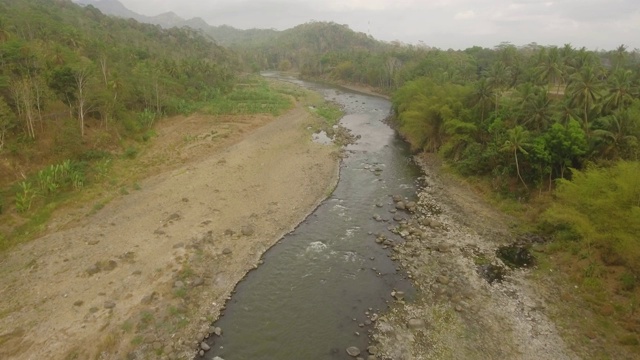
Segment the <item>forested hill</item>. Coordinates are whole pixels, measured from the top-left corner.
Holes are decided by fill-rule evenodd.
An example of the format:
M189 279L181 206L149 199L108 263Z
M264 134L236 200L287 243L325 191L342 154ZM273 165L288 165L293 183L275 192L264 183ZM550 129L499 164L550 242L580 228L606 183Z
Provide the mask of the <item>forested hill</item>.
M163 29L157 26L107 16L91 6L81 7L68 0L0 0L0 150L7 150L22 161L12 164L5 158L0 165L3 183L17 179L3 174L20 174L16 169L8 170L23 163L35 166L43 160L42 152L62 159L78 151L96 131L105 130L105 134L100 135L103 142L114 143L109 139L115 129L120 136L146 131L157 117L178 112L193 102L206 100L232 87L238 61L231 52L188 28Z
M258 69L298 70L305 74L320 74L335 65L335 59L347 56L352 56L357 53L366 53L371 54L382 49L387 45L363 33L353 31L346 25L342 25L331 22L309 22L281 32L275 36L259 42L243 43L237 44L234 48L244 55L245 61Z

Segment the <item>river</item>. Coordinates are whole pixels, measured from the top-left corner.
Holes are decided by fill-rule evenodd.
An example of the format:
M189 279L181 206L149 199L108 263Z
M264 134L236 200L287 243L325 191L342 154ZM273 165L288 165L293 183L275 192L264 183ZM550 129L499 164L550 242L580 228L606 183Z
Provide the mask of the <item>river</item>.
M218 356L226 360L350 359L345 348L355 345L364 352L368 344L369 317L384 311L392 300L391 294L393 290L404 291L409 299L413 292L410 283L389 258L391 251L375 243L376 234L382 234L395 241L401 240L388 230L395 224L393 217L409 217L408 213L394 211L393 195L399 195L412 199L420 170L411 162L406 144L382 121L389 115L391 105L388 100L347 90L303 81L273 73L262 74L320 92L327 99L344 107L345 115L339 122L361 138L356 143L345 148L348 155L342 162L339 181L333 193L302 223L263 256L263 264L248 274L238 285L223 314L214 325L224 330L222 336L211 338L208 344L213 348L204 355L206 359ZM379 215L383 221L375 220L374 215Z

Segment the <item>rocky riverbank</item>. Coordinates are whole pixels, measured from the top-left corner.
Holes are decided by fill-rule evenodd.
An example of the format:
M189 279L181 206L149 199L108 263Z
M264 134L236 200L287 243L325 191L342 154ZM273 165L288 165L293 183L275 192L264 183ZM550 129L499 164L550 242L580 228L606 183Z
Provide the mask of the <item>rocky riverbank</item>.
M514 241L509 230L510 219L488 206L471 191L438 170L439 166L433 158L423 157L419 161L425 173L415 206L409 207L404 199L393 198L400 212L406 209L412 213L410 220L400 220L393 230L404 239L395 243L378 235L376 241L382 245L392 247L392 256L415 285L417 292L414 298L407 300L394 293L395 301L387 312L376 319L372 340L377 358L398 360L441 359L577 359L576 355L564 344L554 325L545 314L546 305L536 293L535 284L530 280L528 270L516 269L510 270L496 255L497 249ZM486 280L486 269L493 268L505 269L498 279Z

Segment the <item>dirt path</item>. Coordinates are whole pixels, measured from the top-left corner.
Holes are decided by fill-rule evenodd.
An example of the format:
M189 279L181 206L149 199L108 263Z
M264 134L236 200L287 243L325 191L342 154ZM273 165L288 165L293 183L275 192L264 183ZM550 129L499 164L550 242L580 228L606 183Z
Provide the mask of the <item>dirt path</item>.
M303 219L330 191L337 180L338 163L337 148L313 143L307 127L315 120L300 106L275 120L268 117L220 118L197 116L169 121L161 127L153 149L140 160L146 168L153 167L156 175L139 182L140 188L112 201L99 211L68 226L17 248L2 257L0 271L0 359L190 359L201 337L208 336L210 323L219 315L222 305L238 281L259 262L260 255Z
M524 270L509 271L504 281L490 284L478 273L480 264L502 264L495 254L497 247L513 242L508 228L510 219L488 206L471 191L455 180L439 172L437 163L424 162L426 187L419 193L418 209L411 222L400 226L398 230L407 241L394 248L395 258L412 277L418 290L417 297L408 303L400 302L377 322L375 338L382 354L393 360L444 359L538 359L558 360L578 358L563 342L555 326L546 315L546 305L537 292L535 282L529 280L529 273Z

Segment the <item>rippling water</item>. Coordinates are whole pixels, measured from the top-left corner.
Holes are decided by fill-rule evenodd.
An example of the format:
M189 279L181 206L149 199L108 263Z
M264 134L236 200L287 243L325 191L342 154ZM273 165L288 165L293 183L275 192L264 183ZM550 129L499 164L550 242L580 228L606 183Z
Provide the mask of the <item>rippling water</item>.
M348 359L345 348L352 346L366 348L368 327L359 327L366 320L365 313L370 307L374 312L386 309L392 289L404 290L411 297L411 285L395 269L395 264L388 258L389 250L385 250L375 243L373 234L380 233L396 239L386 228L393 225L391 210L394 206L390 195L397 194L410 197L415 193L414 183L420 172L410 161L406 146L382 120L390 113L390 101L379 98L284 77L279 79L319 91L328 99L343 105L346 113L340 123L362 137L357 143L348 147L349 157L343 160L337 188L296 230L286 236L263 256L264 264L250 273L238 286L223 315L214 325L223 328L223 336L210 342L212 349L205 356L208 360L218 355L226 360ZM373 221L373 214L379 214L389 222ZM274 77L278 74L265 74Z

